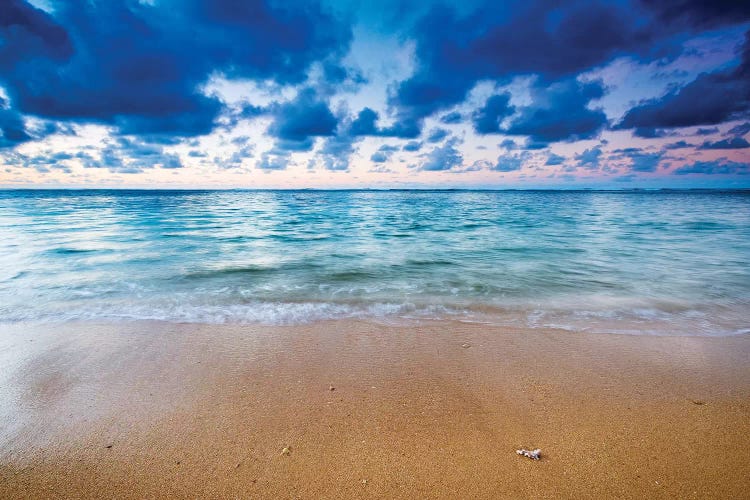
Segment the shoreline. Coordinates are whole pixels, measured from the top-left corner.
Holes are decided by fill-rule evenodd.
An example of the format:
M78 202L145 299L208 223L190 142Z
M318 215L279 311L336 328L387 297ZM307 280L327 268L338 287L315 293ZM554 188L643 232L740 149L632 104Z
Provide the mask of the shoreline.
M400 326L361 321L341 320L291 326L173 324L152 322L9 325L0 326L0 361L6 365L0 380L0 460L0 497L285 497L399 498L598 497L742 497L750 485L750 335L687 337L588 333L503 327L445 321ZM542 460L537 462L515 455L517 448L542 448Z

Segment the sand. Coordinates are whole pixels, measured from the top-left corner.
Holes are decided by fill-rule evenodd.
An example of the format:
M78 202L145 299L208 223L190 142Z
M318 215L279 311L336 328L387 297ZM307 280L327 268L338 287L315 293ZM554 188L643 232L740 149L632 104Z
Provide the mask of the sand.
M0 497L152 498L163 497L218 498L744 498L750 497L750 335L716 338L609 335L558 331L535 331L446 322L401 326L345 321L286 327L187 325L157 323L25 325L0 328L0 493ZM538 463L514 453L517 448L543 449Z

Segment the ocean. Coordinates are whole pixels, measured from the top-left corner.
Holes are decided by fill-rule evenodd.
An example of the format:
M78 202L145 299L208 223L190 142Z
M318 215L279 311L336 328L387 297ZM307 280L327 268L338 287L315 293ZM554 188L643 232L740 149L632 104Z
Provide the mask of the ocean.
M730 191L242 191L0 190L0 323L34 322L154 320L191 323L296 324L342 317L395 323L445 319L530 328L556 328L588 332L665 335L730 335L750 331L750 192Z

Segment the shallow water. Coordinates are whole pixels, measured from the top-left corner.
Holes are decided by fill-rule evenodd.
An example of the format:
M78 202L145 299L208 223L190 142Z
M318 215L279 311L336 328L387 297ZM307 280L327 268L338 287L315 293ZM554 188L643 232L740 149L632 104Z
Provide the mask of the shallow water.
M750 331L750 192L388 191L101 191L0 191L0 322L145 319L206 323L300 323L332 318L368 318L390 321L448 318L527 327L550 327L602 332L663 334L724 335Z

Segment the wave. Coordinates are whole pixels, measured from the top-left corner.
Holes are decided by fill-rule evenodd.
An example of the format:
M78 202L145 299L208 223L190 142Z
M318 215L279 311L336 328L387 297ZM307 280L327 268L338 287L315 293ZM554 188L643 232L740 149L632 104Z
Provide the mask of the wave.
M445 320L484 324L510 328L551 329L593 333L667 336L728 336L750 332L743 308L722 311L683 307L670 307L566 308L542 308L525 305L504 308L477 304L432 304L412 302L299 301L252 301L232 304L192 303L180 300L143 303L107 302L97 301L76 307L35 309L31 308L17 309L0 308L0 324L25 322L40 323L79 321L158 321L178 323L221 324L295 325L330 320L356 319L398 323L431 320Z

